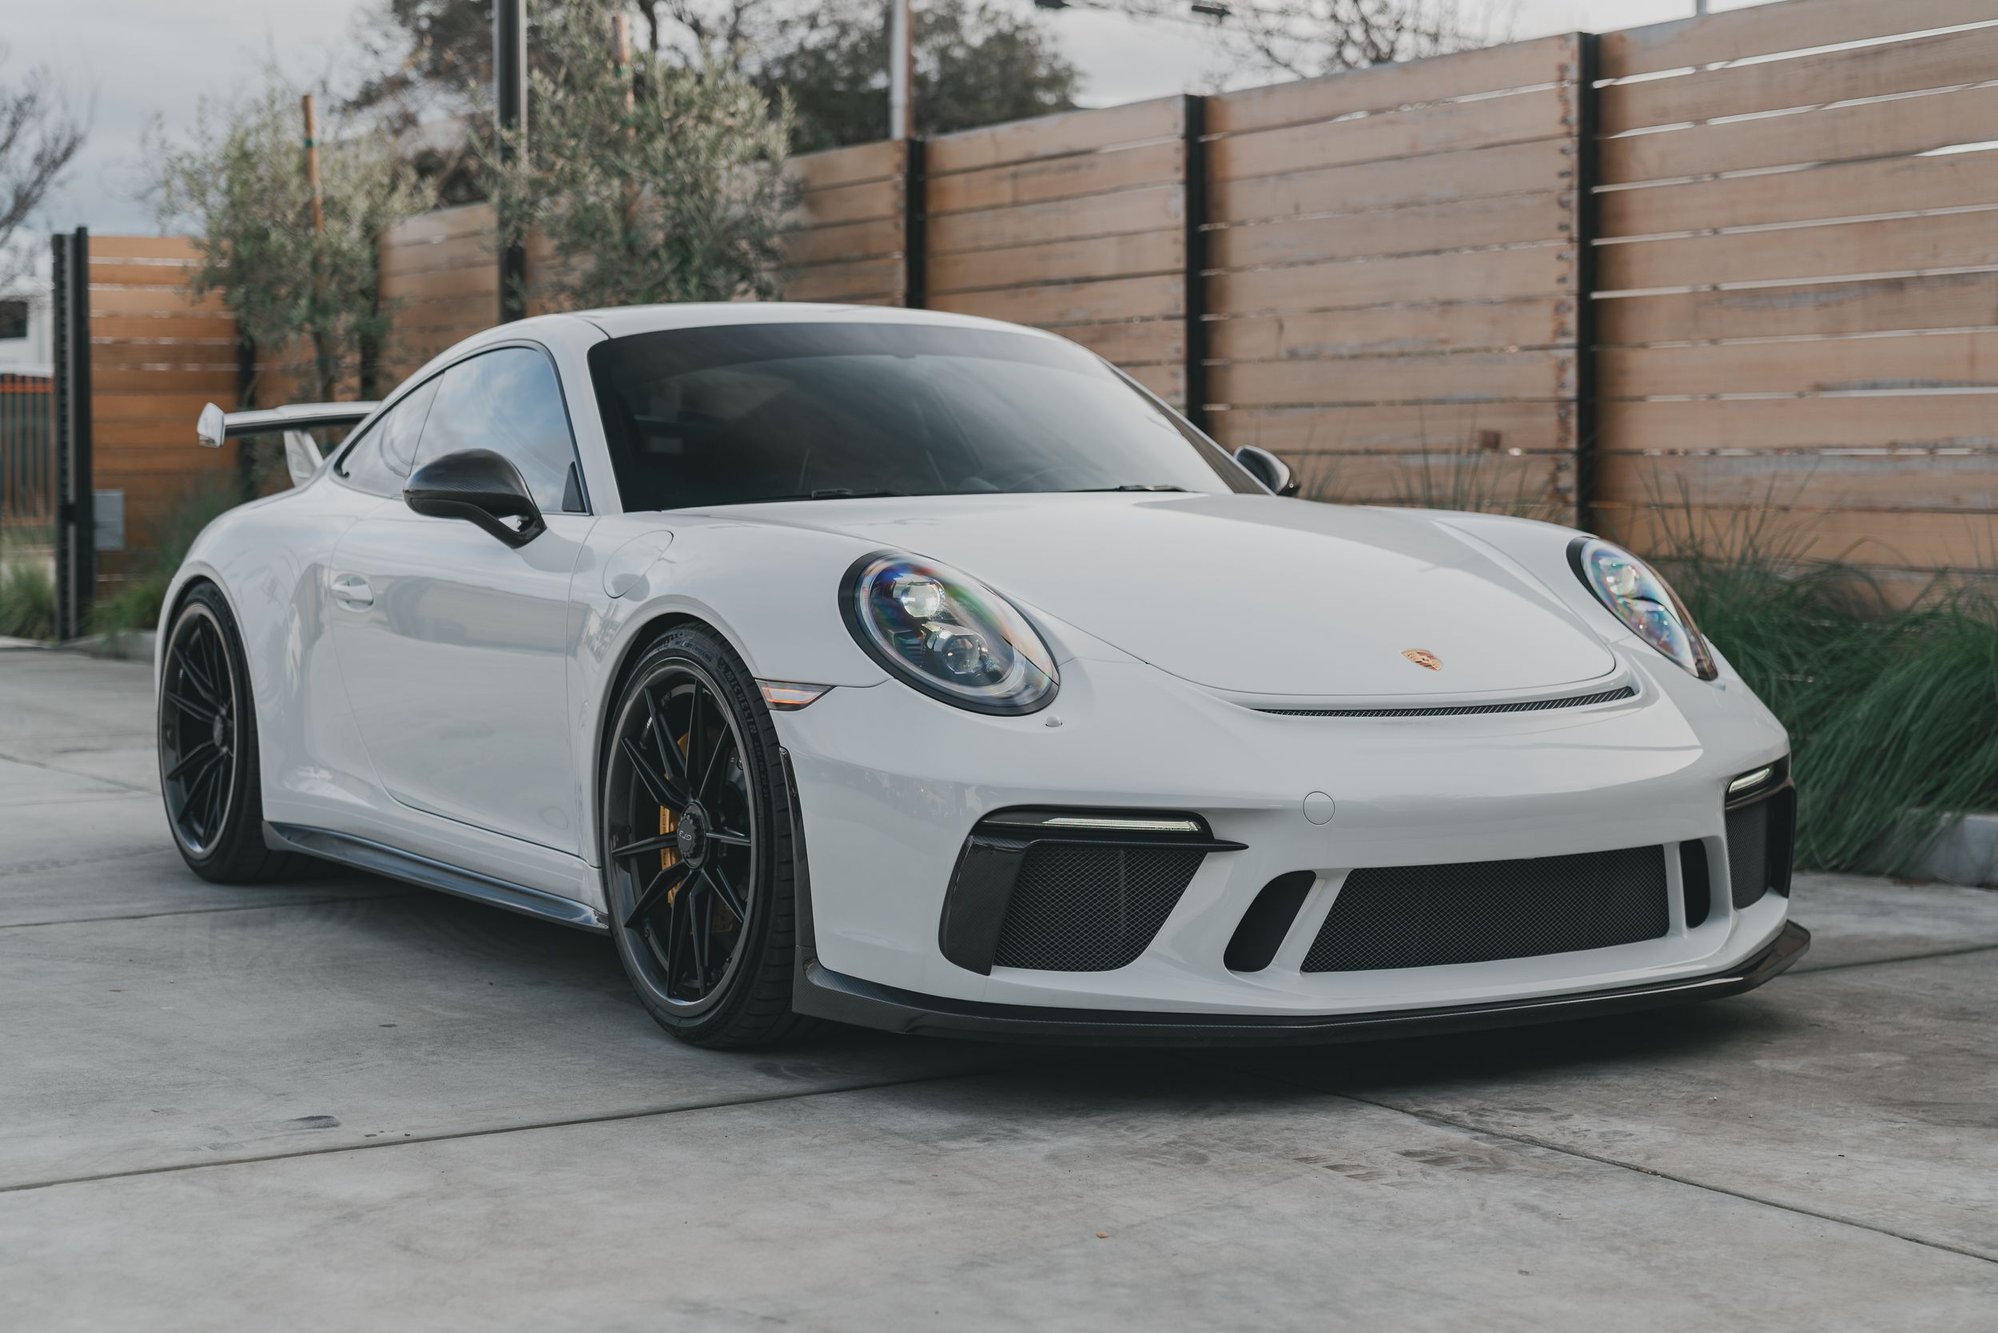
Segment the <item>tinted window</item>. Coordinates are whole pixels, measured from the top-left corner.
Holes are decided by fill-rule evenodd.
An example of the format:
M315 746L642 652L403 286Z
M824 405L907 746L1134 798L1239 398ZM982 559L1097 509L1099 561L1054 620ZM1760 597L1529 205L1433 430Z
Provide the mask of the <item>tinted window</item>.
M443 372L434 406L425 425L418 454L421 462L468 449L491 449L504 455L519 469L540 509L548 513L582 509L581 498L572 485L573 441L555 370L547 356L536 349L515 347L480 354Z
M1213 492L1259 490L1222 451L1089 354L1070 344L1022 333L919 325L771 324L660 331L596 344L589 359L623 503L631 511L874 493L921 494L1068 491L1147 487Z
M377 420L341 459L335 471L358 489L381 496L399 496L410 468L415 446L437 391L436 379L414 390Z

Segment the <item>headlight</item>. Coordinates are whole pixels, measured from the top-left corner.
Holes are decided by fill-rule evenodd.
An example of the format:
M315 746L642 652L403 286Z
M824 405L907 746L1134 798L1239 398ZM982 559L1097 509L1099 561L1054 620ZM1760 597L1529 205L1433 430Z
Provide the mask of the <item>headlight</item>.
M991 588L949 567L885 551L864 557L849 570L842 586L842 607L848 628L862 649L891 672L926 694L963 708L993 714L1025 714L1046 706L1055 696L1059 680L1051 653L1024 615Z
M1683 604L1664 579L1631 554L1598 538L1578 537L1569 546L1570 559L1579 577L1620 621L1651 646L1700 679L1711 680L1718 674L1712 654Z

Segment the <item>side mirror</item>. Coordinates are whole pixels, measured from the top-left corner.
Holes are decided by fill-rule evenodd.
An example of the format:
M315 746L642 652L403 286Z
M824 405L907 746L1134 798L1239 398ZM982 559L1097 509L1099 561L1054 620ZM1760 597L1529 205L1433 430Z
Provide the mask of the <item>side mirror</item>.
M220 406L210 402L201 409L197 421L197 437L200 445L211 448L221 448L226 436L226 414Z
M1274 454L1255 446L1244 446L1235 450L1234 457L1253 477L1278 496L1296 496L1299 491L1299 484L1288 465Z
M445 455L421 466L410 475L404 489L404 501L417 514L470 521L511 547L520 548L544 532L546 525L518 469L501 454L477 448ZM509 526L508 519L520 519L519 527Z

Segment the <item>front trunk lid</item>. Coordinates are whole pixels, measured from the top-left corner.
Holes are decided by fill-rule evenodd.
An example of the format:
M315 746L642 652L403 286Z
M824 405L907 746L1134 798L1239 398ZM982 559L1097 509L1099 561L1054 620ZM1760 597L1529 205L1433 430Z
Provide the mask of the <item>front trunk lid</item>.
M759 518L834 531L957 566L1033 611L1043 611L1169 673L1225 692L1299 699L1515 697L1558 692L1612 674L1616 662L1602 641L1544 586L1473 541L1418 513L1294 502L1264 496L1045 494L848 500L753 507Z

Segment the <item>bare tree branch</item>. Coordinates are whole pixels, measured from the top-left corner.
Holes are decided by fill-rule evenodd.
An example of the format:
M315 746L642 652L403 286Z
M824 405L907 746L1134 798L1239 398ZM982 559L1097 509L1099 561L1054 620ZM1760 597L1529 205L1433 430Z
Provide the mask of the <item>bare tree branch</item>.
M0 76L0 281L16 276L9 267L16 261L12 243L16 232L37 212L48 193L56 185L84 142L88 127L85 120L73 114L48 69L39 66L28 69L17 84ZM0 67L4 65L10 51L0 43Z
M1211 29L1218 43L1246 67L1304 78L1486 45L1488 24L1472 20L1464 0L1218 0L1223 12L1214 17ZM1147 19L1186 21L1192 16L1187 0L1101 0L1087 5ZM1508 8L1511 0L1489 0L1484 9Z

